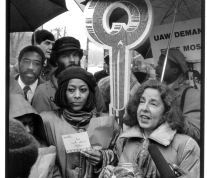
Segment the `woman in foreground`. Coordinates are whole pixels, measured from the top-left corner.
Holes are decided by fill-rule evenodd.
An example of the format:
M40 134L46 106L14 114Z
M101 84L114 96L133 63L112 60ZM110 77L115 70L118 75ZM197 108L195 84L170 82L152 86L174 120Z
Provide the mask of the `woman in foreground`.
M48 143L57 147L57 156L58 162L63 178L70 178L97 177L103 167L115 161L114 154L112 150L117 138L119 134L119 128L114 119L107 116L99 118L96 118L95 106L96 104L95 92L96 82L93 75L80 67L72 66L62 71L58 77L58 88L55 95L55 103L60 109L52 111L44 111L40 113L43 120ZM87 151L81 151L66 153L66 148L65 148L62 136L70 134L80 133L83 132L87 132L89 138L91 143L92 149ZM104 132L108 124L110 125L109 132L108 131ZM99 125L102 129L96 129ZM100 134L102 131L107 134ZM98 133L102 136L98 137ZM104 142L100 141L104 139Z
M183 131L184 121L180 109L176 104L176 94L164 84L155 80L149 80L140 86L134 96L130 98L127 108L127 116L124 120L124 123L129 127L125 132L121 134L117 142L119 164L124 163L131 163L136 166L138 171L135 177L140 178L148 177L152 178L161 177L157 168L148 151L149 144L155 144L168 163L181 173L182 178L200 178L200 148L194 139L182 133ZM107 166L101 173L99 177L112 177L114 168L113 166Z

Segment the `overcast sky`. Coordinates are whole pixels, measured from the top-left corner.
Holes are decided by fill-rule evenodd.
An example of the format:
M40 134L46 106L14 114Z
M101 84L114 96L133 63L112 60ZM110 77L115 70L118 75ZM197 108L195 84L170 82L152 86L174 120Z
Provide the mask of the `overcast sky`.
M57 27L62 27L66 26L69 31L68 30L69 35L74 37L78 39L80 41L82 49L86 49L86 45L87 37L84 31L84 14L77 4L72 0L66 0L66 4L69 11L66 12L60 15L46 23L43 26L44 29L54 29Z

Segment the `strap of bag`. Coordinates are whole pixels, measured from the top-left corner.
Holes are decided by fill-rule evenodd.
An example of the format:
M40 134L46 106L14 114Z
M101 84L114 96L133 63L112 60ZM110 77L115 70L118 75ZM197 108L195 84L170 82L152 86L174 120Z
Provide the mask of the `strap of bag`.
M191 88L193 87L189 87L185 88L185 89L182 94L181 99L180 106L182 112L184 107L185 96L187 92L190 88Z

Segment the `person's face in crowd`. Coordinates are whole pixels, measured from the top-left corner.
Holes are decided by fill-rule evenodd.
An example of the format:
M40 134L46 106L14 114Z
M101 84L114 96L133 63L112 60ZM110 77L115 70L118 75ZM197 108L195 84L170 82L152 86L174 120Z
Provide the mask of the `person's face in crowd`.
M20 60L19 65L19 71L22 82L26 85L30 85L34 83L38 78L40 76L43 64L42 58L38 53L34 52L27 52L26 51Z
M20 116L22 117L18 119L24 126L27 132L31 134L32 136L34 132L34 124L33 117L32 116L27 114L27 115Z
M162 75L164 63L165 57L164 55L161 55L159 58L158 64L155 69L156 77L159 81L160 80ZM170 60L168 57L167 62L164 75L163 80L164 81L168 83L170 83L172 79L172 75L174 74L174 69L170 67L170 65L168 61Z
M59 56L57 64L59 69L62 70L63 70L69 66L80 66L80 57L78 52L73 50L71 51L67 51L62 54Z
M47 40L43 41L39 44L35 45L41 48L45 55L45 58L48 59L50 58L52 50L52 47L55 42L50 40Z
M145 89L143 95L141 96L139 105L137 111L137 116L138 122L140 127L144 129L145 133L145 134L150 135L151 131L152 133L154 129L155 130L161 120L162 120L164 111L165 109L164 104L161 98L160 93L157 89L150 88L146 88L148 89Z
M89 88L87 84L83 80L79 79L71 79L68 84L66 95L68 103L68 104L73 111L80 111L84 106L88 98L89 94Z

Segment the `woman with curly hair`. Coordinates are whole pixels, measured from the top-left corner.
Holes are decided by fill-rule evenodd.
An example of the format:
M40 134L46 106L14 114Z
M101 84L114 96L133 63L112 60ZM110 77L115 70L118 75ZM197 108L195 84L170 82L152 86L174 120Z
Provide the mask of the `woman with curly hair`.
M151 144L155 144L164 157L166 161L180 171L183 175L183 177L191 177L200 178L200 149L195 140L183 133L184 119L179 107L176 103L176 93L173 91L166 85L156 80L149 80L142 84L141 84L134 96L130 98L126 109L127 111L127 116L125 117L123 122L129 127L120 136L117 143L119 163L131 163L137 165L138 171L137 177L148 177L152 178L161 177L148 151L148 146ZM100 177L111 177L113 169L112 165L107 167L101 174Z
M73 66L68 68L67 68L58 75L58 88L55 94L55 103L60 109L52 111L44 111L40 113L43 120L47 139L50 145L55 145L57 149L57 161L63 178L70 178L97 177L102 168L116 160L112 150L120 131L118 125L113 118L108 116L95 118L97 114L95 109L96 103L95 87L97 86L94 76L82 68L77 66ZM66 151L62 137L64 135L79 133L81 132L87 132L91 142L92 149L87 151L74 152L70 153L66 153ZM103 119L108 117L108 118L111 123L110 132L105 135L99 133L108 126L103 125L107 122ZM104 142L105 146L98 144L100 138L105 138ZM103 126L100 131L96 129L97 125ZM98 132L102 137L98 136Z

